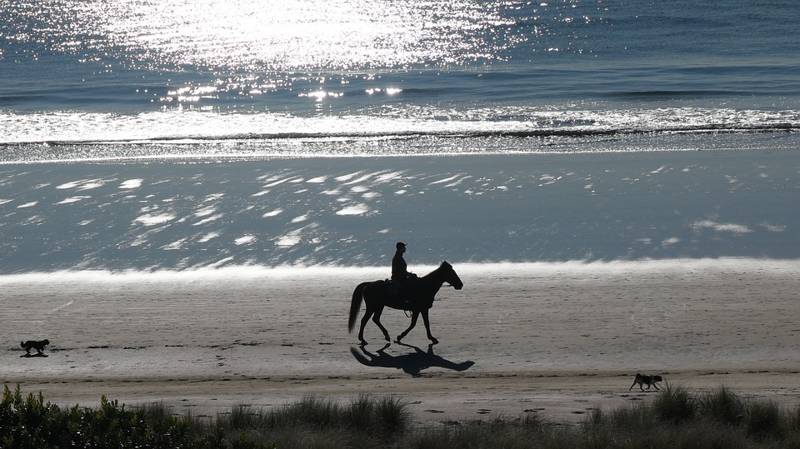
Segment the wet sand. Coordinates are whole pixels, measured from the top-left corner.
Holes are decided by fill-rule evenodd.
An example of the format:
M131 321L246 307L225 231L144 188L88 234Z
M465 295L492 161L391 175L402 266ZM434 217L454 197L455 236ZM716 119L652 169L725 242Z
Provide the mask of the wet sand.
M194 271L114 274L83 272L2 277L4 338L0 382L43 392L49 400L65 404L95 404L102 393L126 403L161 401L199 415L212 415L238 403L270 408L314 393L343 400L363 392L402 395L419 422L458 420L537 412L556 420L577 420L592 407L609 407L653 397L652 393L627 392L635 372L663 374L669 382L704 391L724 384L746 395L769 397L784 405L800 404L799 325L800 262L744 259L594 263L454 265L466 286L461 292L444 287L431 313L432 330L442 343L429 349L421 321L401 345L394 343L385 348L378 329L370 322L365 333L370 343L362 349L345 327L351 292L359 281L385 277L382 268L274 268L244 267ZM49 358L23 358L18 340L50 338ZM383 322L395 336L409 323L400 311L386 311ZM421 273L432 267L409 267Z
M295 265L380 266L390 262L396 240L409 243L408 263L472 262L593 261L737 257L768 259L800 259L800 211L796 206L800 191L800 151L688 151L673 152L366 158L314 158L229 161L153 161L57 164L0 165L0 274L66 270L174 270L243 265Z

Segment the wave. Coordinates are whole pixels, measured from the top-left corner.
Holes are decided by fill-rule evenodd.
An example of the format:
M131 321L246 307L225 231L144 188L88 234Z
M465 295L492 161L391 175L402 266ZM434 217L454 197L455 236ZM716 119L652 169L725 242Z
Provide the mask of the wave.
M374 139L383 140L432 137L439 138L585 138L609 136L647 134L757 133L796 132L800 127L800 111L790 110L769 111L702 108L679 108L604 110L556 110L521 107L480 108L457 111L426 107L408 107L404 109L384 111L370 115L297 116L287 114L265 113L240 114L193 111L164 111L128 114L69 112L18 114L14 113L0 113L0 128L5 129L0 144L4 146L40 144L52 146L67 145L144 144L153 143L188 144L213 141L354 140Z
M512 130L460 131L421 131L375 132L307 133L298 132L286 133L256 133L204 136L200 135L168 136L139 139L127 139L43 141L0 142L0 146L12 146L38 144L53 146L80 145L133 144L161 143L194 144L198 142L209 141L281 140L294 139L359 139L380 138L391 139L437 137L453 138L459 139L502 137L529 138L564 137L592 137L622 135L682 133L715 133L719 132L740 133L758 133L791 132L800 130L800 125L784 123L772 125L734 126L722 124L711 124L703 126L690 126L655 129L597 129L577 130L551 129L516 131Z
M745 96L753 96L760 95L760 92L731 90L644 90L640 91L634 91L612 92L601 95L610 98L633 99L662 99L685 98L695 97L700 98L726 96L724 97Z

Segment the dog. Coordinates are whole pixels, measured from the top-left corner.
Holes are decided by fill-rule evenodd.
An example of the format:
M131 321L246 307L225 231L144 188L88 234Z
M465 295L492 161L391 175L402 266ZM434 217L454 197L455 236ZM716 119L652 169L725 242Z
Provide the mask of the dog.
M31 356L30 349L36 349L38 355L44 355L43 352L46 346L50 344L48 339L38 341L30 340L19 343L21 347L26 350L26 356Z
M645 384L647 385L647 390L650 390L651 386L655 388L656 390L660 390L657 384L658 382L662 382L663 378L659 375L643 375L637 372L633 383L629 389L629 391L638 383L641 391L645 391L642 386Z

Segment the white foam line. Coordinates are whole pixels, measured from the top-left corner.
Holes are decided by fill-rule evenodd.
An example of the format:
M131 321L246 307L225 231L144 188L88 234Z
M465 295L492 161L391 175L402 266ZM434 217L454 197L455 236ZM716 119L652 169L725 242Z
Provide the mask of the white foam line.
M463 174L457 174L452 176L429 183L429 185L433 185L446 183L454 180Z
M140 282L145 281L152 282L242 280L261 278L290 278L305 279L323 277L363 276L367 279L381 279L386 277L388 266L366 266L362 267L323 265L284 265L271 267L258 265L240 265L217 268L207 267L177 271L171 270L142 271L138 270L113 271L95 270L44 272L34 272L18 274L0 275L0 285L24 283L30 284L59 282L68 283L94 282L99 283ZM665 272L675 273L686 272L753 272L796 275L800 275L800 259L723 258L715 259L678 259L588 262L581 260L558 262L493 262L487 263L451 262L462 279L466 276L482 276L488 274L503 274L523 277L553 274L603 274ZM412 271L423 274L435 269L437 265L414 265L409 267ZM230 257L217 263L227 262L234 258Z
M75 300L71 300L66 303L60 306L56 307L51 310L50 309L50 313L54 313L59 311L73 304Z

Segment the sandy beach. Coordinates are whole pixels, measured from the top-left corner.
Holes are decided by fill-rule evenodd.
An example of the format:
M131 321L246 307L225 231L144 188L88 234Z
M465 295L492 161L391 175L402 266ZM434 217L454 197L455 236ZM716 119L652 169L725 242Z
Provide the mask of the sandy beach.
M419 422L475 419L538 412L554 420L575 421L593 407L607 407L650 398L653 394L628 391L634 372L660 373L670 382L701 391L725 385L747 396L767 397L786 405L800 404L800 379L798 363L800 262L730 258L716 259L593 263L473 264L454 265L465 284L464 290L443 289L431 312L432 332L441 342L430 350L421 321L402 344L393 343L385 348L378 329L370 322L365 333L370 343L362 349L345 327L352 288L360 281L386 277L385 268L288 268L234 267L212 270L142 273L70 272L0 276L5 341L0 372L0 382L43 393L55 403L95 405L102 393L126 403L164 401L177 411L210 416L238 403L270 408L312 394L345 399L363 392L403 396ZM49 357L21 357L18 339L50 338ZM393 336L405 328L409 320L400 311L386 311L382 320ZM410 267L424 273L433 267Z

